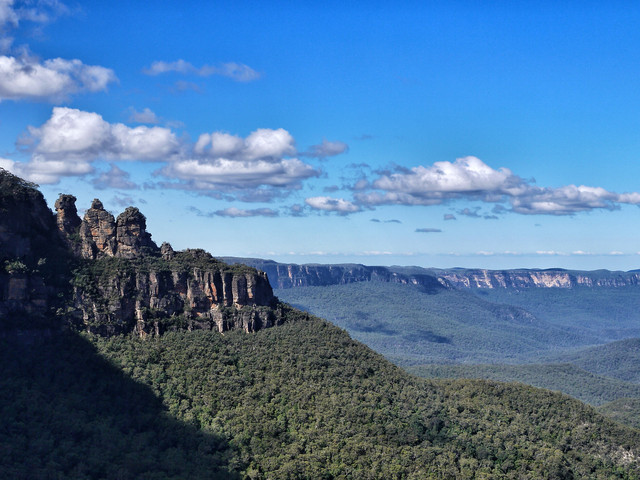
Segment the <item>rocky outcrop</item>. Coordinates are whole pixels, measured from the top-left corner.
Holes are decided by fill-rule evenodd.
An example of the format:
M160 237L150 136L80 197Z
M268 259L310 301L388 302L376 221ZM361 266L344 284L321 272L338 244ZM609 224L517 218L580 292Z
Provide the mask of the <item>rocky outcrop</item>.
M232 269L208 256L203 251L188 251L175 253L171 261L157 259L141 266L138 262L135 269L127 260L102 258L85 270L75 289L74 304L81 318L77 319L91 331L106 335L135 331L140 335L159 334L172 329L205 329L223 332L236 329L252 332L282 323L282 316L265 273L246 268Z
M74 195L61 195L55 204L57 216L53 215L36 186L0 169L0 327L1 331L61 328L65 325L107 335L135 332L140 335L159 334L172 329L211 329L221 332L236 329L252 332L283 322L282 306L274 296L266 275L248 267L230 267L201 250L174 251L167 242L159 250L146 230L146 219L137 208L129 207L115 219L96 198L82 220L77 215Z
M116 252L116 224L113 215L105 210L101 201L97 199L94 199L91 206L86 212L80 228L81 254L82 258L94 259L106 256L113 257Z
M115 219L112 214L105 210L101 200L94 199L91 206L86 212L82 221L78 218L75 204L76 198L71 195L61 194L55 205L57 214L56 218L58 227L68 245L75 253L83 258L92 259L108 257L134 258L145 253L153 253L159 249L151 239L151 235L146 230L146 218L136 207L129 207Z
M81 224L81 220L77 213L77 209L75 204L76 200L76 196L65 194L61 194L55 203L56 217L58 228L61 232L67 236L71 236L78 233L79 228Z
M133 258L140 255L145 249L152 250L159 249L151 239L151 235L146 230L146 219L138 209L134 207L128 207L124 212L119 215L116 221L116 236L115 241L116 243L115 256L123 258Z
M69 250L58 232L55 217L47 206L43 196L34 185L0 168L0 329L22 327L27 324L46 324L45 318L51 318L64 303L59 294L63 294L69 286L68 265Z

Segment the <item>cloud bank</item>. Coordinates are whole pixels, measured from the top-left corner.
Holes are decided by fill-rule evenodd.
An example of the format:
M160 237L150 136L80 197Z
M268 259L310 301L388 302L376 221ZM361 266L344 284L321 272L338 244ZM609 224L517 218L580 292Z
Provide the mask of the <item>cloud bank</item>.
M464 157L452 162L437 162L430 166L421 166L401 170L395 173L383 173L372 181L368 182L366 189L358 188L354 196L356 204L363 206L397 205L422 206L437 205L457 199L462 199L500 204L505 203L510 204L510 209L497 204L502 210L523 214L570 215L577 213L599 209L613 210L619 208L620 204L640 205L640 193L635 192L618 194L598 187L568 185L556 188L548 187L540 187L516 175L506 168L493 169L476 157ZM459 215L478 216L477 211L468 209L458 211Z

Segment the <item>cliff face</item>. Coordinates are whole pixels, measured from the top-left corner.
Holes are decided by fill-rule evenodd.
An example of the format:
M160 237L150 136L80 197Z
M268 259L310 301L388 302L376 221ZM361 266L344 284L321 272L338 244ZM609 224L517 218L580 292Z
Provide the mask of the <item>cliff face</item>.
M559 269L543 270L526 270L506 270L502 271L480 270L440 271L438 277L452 286L457 288L488 289L500 288L515 289L540 288L613 287L637 286L640 282L640 274L633 272L621 272L599 271L592 272L568 271Z
M305 265L286 264L260 259L224 257L223 260L229 263L242 263L266 271L273 285L281 289L309 286L320 286L335 285L366 281L379 281L395 283L419 285L430 290L441 288L486 289L502 288L507 289L548 288L568 288L583 287L590 288L609 287L614 288L640 285L640 272L617 272L604 270L594 271L572 271L560 269L539 270L527 269L504 270L464 269L427 269L419 267L372 267L352 264L324 265L309 264Z
M57 215L53 215L36 186L0 169L0 262L0 329L57 328L64 324L106 335L135 332L140 335L159 334L171 329L212 329L222 332L235 329L251 332L282 323L283 314L265 274L248 267L230 267L200 249L175 253L169 244L157 247L146 230L146 219L137 208L129 207L115 219L96 198L82 220L78 216L73 195L61 195L55 204Z
M100 259L86 265L76 277L74 303L81 314L81 323L91 331L107 335L135 330L139 335L160 334L167 330L178 329L211 329L221 332L237 329L252 332L281 323L282 316L266 275L251 269L233 269L215 260L203 251L188 250L176 253L168 260L158 258L133 261L122 259Z
M347 284L356 282L377 281L394 283L419 285L428 290L435 290L444 288L442 283L434 276L430 274L425 270L413 273L396 272L389 268L377 266L367 266L356 264L322 265L310 264L303 265L291 264L283 264L268 260L245 258L222 257L222 260L228 263L245 264L266 272L272 285L282 289L309 286L321 286Z
M62 305L57 294L68 286L68 279L65 275L65 266L68 250L56 227L56 219L47 206L41 193L35 189L34 185L0 169L0 319L2 323L17 326L29 323L24 317L29 316L31 324L43 325L43 318L52 314Z

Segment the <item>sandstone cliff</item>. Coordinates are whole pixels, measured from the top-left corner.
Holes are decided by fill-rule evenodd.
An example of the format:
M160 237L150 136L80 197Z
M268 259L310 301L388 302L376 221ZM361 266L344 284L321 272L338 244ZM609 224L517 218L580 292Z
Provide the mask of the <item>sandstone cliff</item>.
M429 290L436 290L444 287L433 274L423 269L408 273L396 271L388 267L374 266L366 266L358 264L338 264L332 265L310 264L303 265L278 263L270 260L247 258L223 257L220 259L231 264L245 264L266 272L271 283L277 288L289 288L309 286L319 286L336 285L370 281L378 281L394 283L418 285Z
M636 272L588 271L571 271L559 269L537 270L528 269L508 270L501 270L460 269L458 270L445 270L437 272L439 278L456 288L489 289L501 288L512 289L542 288L609 287L620 288L618 287L637 286L640 282L640 274Z
M378 281L417 285L433 290L440 288L485 289L500 288L517 290L531 288L598 288L605 287L616 288L640 285L640 272L636 271L625 272L602 270L594 271L577 271L558 269L539 270L533 269L495 270L473 269L429 269L418 267L396 267L368 266L353 264L338 264L330 265L310 264L302 265L278 263L274 261L250 258L222 257L226 263L242 263L266 271L274 287L282 289L309 286L320 286L335 285L366 281Z
M162 333L167 330L184 329L212 329L221 332L237 329L252 332L279 324L282 318L281 312L266 275L248 267L234 268L215 260L207 253L200 249L174 253L170 259L147 257L135 259L104 258L85 263L76 276L74 282L74 304L77 308L76 315L81 314L81 324L86 325L88 330L105 335L134 331L141 335Z
M58 328L65 324L105 335L134 332L140 335L159 334L171 329L213 329L221 332L236 329L252 332L282 323L282 307L274 296L266 274L245 266L233 267L218 261L202 250L175 252L166 242L159 250L146 229L146 219L137 208L129 207L115 219L96 198L82 220L78 217L74 195L61 195L55 204L56 216L51 213L36 186L0 169L0 259L3 268L0 272L0 329Z

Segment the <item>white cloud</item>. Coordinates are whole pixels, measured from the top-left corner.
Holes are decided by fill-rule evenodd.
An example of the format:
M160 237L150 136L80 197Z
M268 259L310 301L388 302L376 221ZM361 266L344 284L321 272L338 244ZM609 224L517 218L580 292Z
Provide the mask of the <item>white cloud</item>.
M283 129L271 129L261 128L256 130L244 139L238 136L220 132L207 133L200 135L194 147L194 153L209 157L223 158L244 161L252 161L258 159L279 159L285 156L294 156L296 152L294 139L290 133Z
M170 178L175 178L189 182L189 188L197 190L216 190L222 188L238 189L253 188L263 185L278 187L295 188L302 180L318 175L317 171L310 166L297 159L281 159L275 162L262 160L248 161L239 161L221 158L213 160L197 159L188 159L174 161L162 169L162 174Z
M303 180L320 175L317 170L296 158L288 158L296 154L294 137L284 129L268 129L262 128L256 130L245 138L222 132L205 133L200 135L193 147L194 158L176 158L160 171L167 178L180 180L182 183L167 184L172 187L199 191L203 193L236 191L240 193L239 201L269 201L276 197L286 196L292 190L300 188Z
M157 75L170 72L175 72L184 74L189 73L196 73L197 69L190 63L180 59L176 61L172 62L157 61L153 62L151 66L143 70L144 73L150 75Z
M16 5L15 0L0 0L0 30L8 25L16 28L21 20L25 20L38 23L47 23L53 21L56 17L65 13L68 11L67 7L61 2L57 0L39 0L24 2L20 2Z
M183 74L191 74L205 77L210 76L223 76L239 82L248 82L256 80L260 78L261 74L250 67L244 64L234 62L222 63L215 65L205 65L199 68L184 60L180 59L173 62L157 61L153 62L150 67L143 69L144 74L153 76L173 72Z
M420 166L394 173L383 174L354 195L357 204L370 206L390 204L413 205L435 205L461 198L496 203L510 203L512 212L526 214L571 215L580 212L598 209L616 209L621 204L640 205L640 193L635 192L619 194L597 187L568 185L556 188L536 186L514 174L508 168L493 169L476 157L465 157L452 162L437 162L428 167ZM475 210L465 209L457 212L463 215L472 216L478 215ZM495 205L502 211L510 210L500 205Z
M312 208L317 210L321 210L329 212L335 212L339 214L344 215L357 212L361 210L361 208L349 201L339 198L339 199L323 196L316 197L312 197L305 199L305 203Z
M40 155L34 155L28 163L16 162L9 160L4 163L0 162L0 165L13 173L30 181L40 184L54 184L58 182L62 176L83 176L93 172L94 168L89 162L82 160L46 160Z
M19 58L2 55L0 59L0 100L34 100L61 101L73 94L84 92L96 92L105 90L109 84L118 81L112 69L99 66L84 65L80 60L67 60L59 58L48 60L42 63L30 57L23 57Z
M55 107L49 120L39 128L29 127L30 138L35 145L35 152L47 159L65 159L72 158L90 161L100 157L117 160L162 160L177 152L179 143L174 133L168 128L139 126L132 128L120 123L112 124L105 121L99 114L63 107Z
M28 127L29 135L22 139L22 143L29 145L32 150L32 157L28 163L16 163L12 166L23 176L38 183L57 183L61 177L85 175L94 171L92 162L100 158L115 160L166 160L177 153L180 145L174 133L167 128L139 126L132 129L123 124L109 124L99 114L63 107L55 107L49 120L39 127ZM120 185L129 185L121 179Z
M0 0L0 27L9 24L15 26L17 25L19 20L19 16L13 7L13 0Z

